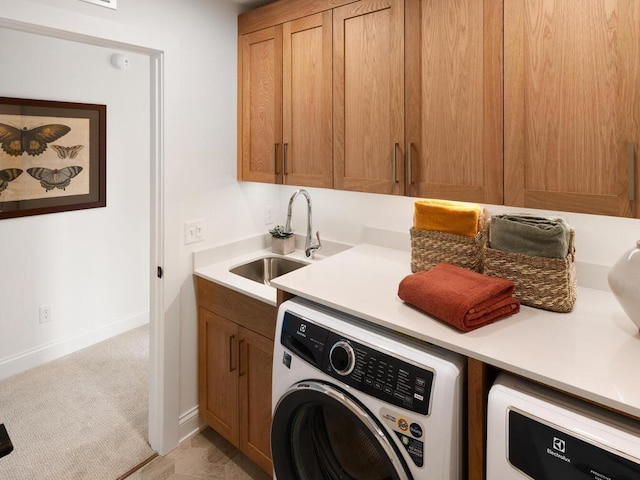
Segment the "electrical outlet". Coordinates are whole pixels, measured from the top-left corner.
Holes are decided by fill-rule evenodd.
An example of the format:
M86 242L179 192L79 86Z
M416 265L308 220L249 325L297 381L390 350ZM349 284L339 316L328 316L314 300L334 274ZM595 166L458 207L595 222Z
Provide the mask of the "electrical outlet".
M200 220L185 222L184 235L184 244L190 244L202 241L205 239L204 228L204 220L200 219Z
M39 323L44 323L48 322L52 320L52 305L43 305L39 307Z
M265 206L264 209L264 225L268 225L273 223L273 207L271 206Z

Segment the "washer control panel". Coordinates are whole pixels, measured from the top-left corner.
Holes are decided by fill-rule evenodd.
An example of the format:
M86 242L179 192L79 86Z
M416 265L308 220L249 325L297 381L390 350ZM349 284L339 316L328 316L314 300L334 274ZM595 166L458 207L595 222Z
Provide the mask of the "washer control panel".
M301 358L325 373L341 382L390 404L424 415L429 415L430 400L434 377L433 371L418 366L383 352L350 338L319 326L290 312L285 312L282 330L281 343Z

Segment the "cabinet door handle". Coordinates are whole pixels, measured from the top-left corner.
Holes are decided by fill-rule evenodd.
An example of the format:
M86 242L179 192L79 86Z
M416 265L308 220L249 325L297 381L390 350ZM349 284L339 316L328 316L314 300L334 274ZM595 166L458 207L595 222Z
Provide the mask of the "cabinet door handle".
M233 372L237 367L235 360L236 360L238 356L236 350L235 352L236 339L236 335L231 335L229 338L229 372Z
M407 185L409 185L413 184L412 173L412 144L410 141L407 145L407 176L406 174L407 180Z
M629 201L635 201L635 143L630 142L628 146L628 197Z
M395 183L399 183L397 176L397 151L398 143L394 143L393 145L392 156L392 181Z
M284 175L288 175L288 143L284 143L283 146L283 173Z
M277 175L278 175L278 167L277 169L278 161L278 150L279 144L277 143L275 144L274 145L274 174Z
M239 371L238 376L241 377L245 375L246 373L246 366L243 367L243 364L246 363L246 345L244 340L240 340L239 345L240 350L239 361Z

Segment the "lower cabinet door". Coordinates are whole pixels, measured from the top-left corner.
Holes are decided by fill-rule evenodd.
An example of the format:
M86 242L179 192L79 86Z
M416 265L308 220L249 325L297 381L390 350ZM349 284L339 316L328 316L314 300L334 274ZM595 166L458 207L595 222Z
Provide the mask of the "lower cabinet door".
M213 428L235 446L239 448L238 396L239 342L239 327L234 323L205 309L199 308L199 350L198 354L199 380L199 406L200 416Z
M268 473L272 473L272 466L270 442L271 408L271 391L273 348L274 342L243 327L239 327L240 348L239 377L240 429L240 450Z

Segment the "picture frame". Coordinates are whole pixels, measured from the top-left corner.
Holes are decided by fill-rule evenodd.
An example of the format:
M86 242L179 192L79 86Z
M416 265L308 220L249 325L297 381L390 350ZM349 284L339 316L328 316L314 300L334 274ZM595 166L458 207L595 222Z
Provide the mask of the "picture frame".
M106 207L106 105L0 97L0 219L95 208Z

